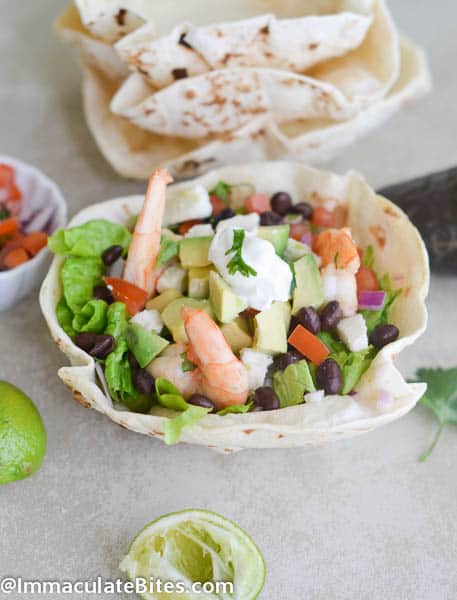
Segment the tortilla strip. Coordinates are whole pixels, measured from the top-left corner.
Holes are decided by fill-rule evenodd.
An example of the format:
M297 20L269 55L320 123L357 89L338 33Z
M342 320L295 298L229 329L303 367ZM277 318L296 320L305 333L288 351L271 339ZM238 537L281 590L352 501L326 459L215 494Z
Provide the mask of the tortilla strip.
M372 16L349 11L347 6L347 12L332 15L308 16L295 19L278 19L273 15L261 15L249 19L201 27L185 24L178 25L170 34L157 38L157 28L154 22L148 23L117 43L116 49L123 60L145 76L154 87L162 88L174 83L177 71L184 71L190 78L212 70L242 67L266 67L297 72L303 72L321 62L347 53L361 44L372 22Z
M375 194L361 177L354 173L340 176L292 163L277 162L231 166L211 172L196 181L210 190L220 179L232 184L241 182L253 185L257 190L270 194L280 189L290 193L295 202L306 200L316 205L329 201L346 206L354 237L360 247L375 246L376 271L390 274L395 286L403 289L403 293L393 306L389 319L400 328L401 338L381 350L359 383L356 396L327 396L321 403L310 403L267 412L220 416L210 414L195 426L184 430L180 441L203 445L225 453L244 448L277 448L318 445L370 431L398 418L413 408L426 389L423 383L408 384L394 365L394 359L402 349L412 344L425 330L427 319L425 301L429 285L428 261L425 247L417 231L402 211L387 200ZM56 257L44 282L40 294L40 305L53 337L59 347L68 357L72 366L59 369L58 375L71 390L75 399L84 406L96 409L124 427L163 440L165 421L176 414L155 406L151 415L131 413L115 405L104 394L96 379L94 360L75 345L57 323L55 309L61 295L60 278L61 257ZM125 225L133 215L138 214L143 202L142 195L116 199L88 207L77 215L69 225L73 226L102 217ZM392 394L394 401L387 409L376 401L385 392ZM175 187L189 186L188 181Z

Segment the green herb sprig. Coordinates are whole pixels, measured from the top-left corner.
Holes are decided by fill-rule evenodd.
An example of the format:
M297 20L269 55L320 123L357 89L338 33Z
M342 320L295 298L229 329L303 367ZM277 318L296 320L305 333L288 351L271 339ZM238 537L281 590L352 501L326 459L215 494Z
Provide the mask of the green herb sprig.
M247 264L242 257L242 247L245 236L245 231L241 229L237 229L233 231L233 246L224 254L227 256L233 252L233 256L227 265L227 268L230 275L233 275L238 272L244 277L257 276L257 271Z

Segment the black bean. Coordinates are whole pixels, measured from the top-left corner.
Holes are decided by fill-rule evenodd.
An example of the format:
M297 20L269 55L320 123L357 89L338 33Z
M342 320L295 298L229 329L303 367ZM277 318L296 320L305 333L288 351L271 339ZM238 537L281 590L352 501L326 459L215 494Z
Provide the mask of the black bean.
M113 245L105 250L102 255L102 260L106 266L110 266L116 262L123 254L123 247L120 245Z
M395 325L389 324L385 324L377 327L373 330L369 338L370 343L376 348L379 349L392 342L396 340L399 336L399 329Z
M317 312L313 307L304 307L298 312L297 317L297 322L310 332L314 334L320 333L321 325L321 321Z
M267 211L260 214L260 224L263 226L271 226L278 225L282 223L282 219L280 215L272 211Z
M203 395L199 394L194 394L186 401L190 404L201 407L211 409L211 412L216 412L216 408L214 404L210 399Z
M155 385L155 381L153 377L144 369L137 369L133 371L132 378L134 386L138 392L146 395L150 395L154 390Z
M140 366L134 354L130 351L127 354L127 358L130 365L133 370L141 369L140 368Z
M302 217L307 220L310 220L313 214L314 209L313 208L309 203L305 202L301 202L297 204L296 204L292 207L292 211L301 214Z
M256 406L260 406L264 410L275 410L280 408L280 402L278 397L272 388L265 386L256 389L254 396L254 402Z
M102 300L110 304L114 302L114 298L112 294L112 293L107 286L103 285L98 285L94 287L93 291L93 295L95 299Z
M273 368L274 371L283 371L291 364L293 364L301 360L304 358L300 353L295 350L291 350L286 353L282 354L278 356L274 359Z
M291 210L292 206L292 200L289 194L285 192L277 192L272 196L271 201L271 206L273 211L278 214L283 216L287 214Z
M342 387L342 375L341 370L338 364L335 360L329 358L322 362L319 366L316 373L317 388L325 390L325 394L338 394Z
M115 344L115 340L113 336L106 334L100 334L102 335L97 335L95 343L91 350L88 353L95 358L104 359L114 350Z
M86 352L90 352L94 346L98 336L94 333L84 332L86 333L80 333L75 336L74 341L76 345Z
M342 309L337 301L330 301L320 312L321 327L323 331L333 331L337 326L343 317Z
M226 208L221 211L216 215L213 217L212 222L213 226L216 227L218 223L224 220L235 217L236 213L230 208Z

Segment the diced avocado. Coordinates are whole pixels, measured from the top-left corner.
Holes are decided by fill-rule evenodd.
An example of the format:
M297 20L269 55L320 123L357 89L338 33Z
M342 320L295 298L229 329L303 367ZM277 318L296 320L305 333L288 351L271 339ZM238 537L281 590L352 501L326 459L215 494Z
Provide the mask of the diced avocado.
M286 248L284 254L284 259L290 262L294 262L298 260L303 256L310 253L310 248L306 245L292 238L288 238Z
M233 351L233 352L238 353L242 348L252 347L253 339L251 334L248 320L242 317L238 317L230 323L226 323L221 326L222 331Z
M199 299L204 299L208 298L209 294L209 278L211 270L211 267L196 267L189 270L189 274L188 293L189 297Z
M219 274L214 271L211 271L209 279L209 285L210 301L217 318L221 323L228 323L234 320L240 312L242 312L247 306L245 302L234 293L230 287L222 278Z
M287 352L287 344L288 322L290 318L290 310L284 306L289 303L278 302L274 302L270 309L261 312L255 316L254 320L255 332L253 349L273 355Z
M264 239L270 242L275 248L276 254L282 257L286 248L289 237L290 229L290 225L278 225L276 226L265 226L259 227L257 233L257 237Z
M173 301L166 306L161 315L164 323L171 333L176 343L187 343L188 341L187 335L185 331L183 320L181 313L181 309L184 305L203 310L209 314L213 319L213 313L210 304L207 300L200 300L184 297Z
M130 323L126 330L126 339L129 350L133 353L141 368L146 367L165 347L169 345L169 342L154 332L147 330L138 324Z
M324 301L324 293L320 273L315 258L310 252L294 263L294 268L296 283L296 287L293 293L293 303L292 314L297 314L300 309L304 307L312 307L317 308L321 306Z
M146 304L146 308L149 310L156 310L160 312L164 310L166 306L174 300L181 297L182 295L180 291L176 289L171 288L166 290L161 294L148 301Z
M208 256L209 248L213 238L211 237L192 237L183 239L180 243L180 249L179 256L181 264L184 268L203 267L211 265Z

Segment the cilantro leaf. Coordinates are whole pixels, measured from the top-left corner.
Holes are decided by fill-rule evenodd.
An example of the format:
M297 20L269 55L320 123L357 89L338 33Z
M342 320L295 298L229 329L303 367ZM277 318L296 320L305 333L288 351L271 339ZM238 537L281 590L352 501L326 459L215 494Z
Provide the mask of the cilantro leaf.
M231 190L232 186L223 181L219 181L213 189L209 193L218 197L228 206L229 202L229 197Z
M435 447L446 424L450 424L457 425L457 367L445 369L422 368L418 370L416 374L417 380L427 382L427 391L421 400L421 403L429 408L434 413L439 425L437 431L430 447L420 458L421 463L426 461Z
M242 259L242 247L245 236L245 231L241 229L235 229L233 232L233 245L225 254L226 256L232 253L234 254L227 266L228 271L231 276L238 272L245 277L256 276L257 272Z

